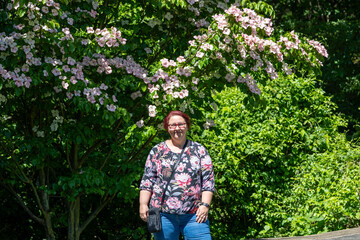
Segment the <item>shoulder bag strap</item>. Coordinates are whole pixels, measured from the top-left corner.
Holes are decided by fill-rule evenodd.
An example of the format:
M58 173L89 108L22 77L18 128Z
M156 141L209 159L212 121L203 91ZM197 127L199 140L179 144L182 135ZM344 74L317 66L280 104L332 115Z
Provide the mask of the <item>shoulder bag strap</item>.
M164 201L165 196L164 198L165 193L174 174L176 168L180 162L181 160L182 155L185 149L188 142L188 141L187 139L184 145L181 153L180 156L179 160L178 160L172 169L171 175L169 179L165 188L164 187L164 192L162 194L162 200L160 205L161 209Z

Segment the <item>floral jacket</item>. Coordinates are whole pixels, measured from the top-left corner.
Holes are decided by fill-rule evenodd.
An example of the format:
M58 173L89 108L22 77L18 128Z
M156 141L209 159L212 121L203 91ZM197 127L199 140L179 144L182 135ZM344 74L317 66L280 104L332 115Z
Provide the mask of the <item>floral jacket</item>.
M164 201L162 211L174 214L184 214L195 213L198 208L197 204L201 199L201 191L210 191L214 192L215 188L213 165L210 157L207 151L201 144L189 140L179 163L164 195ZM164 141L152 148L147 158L145 166L144 173L140 186L140 190L147 190L152 192L150 204L153 207L159 208L160 206L164 189L171 174L171 170L180 156L180 153L173 153Z

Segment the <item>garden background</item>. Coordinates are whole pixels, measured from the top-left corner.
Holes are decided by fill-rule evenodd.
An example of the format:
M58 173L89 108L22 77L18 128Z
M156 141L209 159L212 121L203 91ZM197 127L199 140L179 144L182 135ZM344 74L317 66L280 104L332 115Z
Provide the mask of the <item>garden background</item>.
M167 134L161 127L161 121L169 110L180 109L192 116L193 124L188 134L190 139L202 143L210 152L215 167L216 189L210 214L213 239L238 239L306 235L360 226L360 122L360 33L359 2L350 0L333 1L325 0L235 1L187 0L61 1L0 1L0 201L0 239L151 239L138 213L138 187L147 154L154 144L167 138Z

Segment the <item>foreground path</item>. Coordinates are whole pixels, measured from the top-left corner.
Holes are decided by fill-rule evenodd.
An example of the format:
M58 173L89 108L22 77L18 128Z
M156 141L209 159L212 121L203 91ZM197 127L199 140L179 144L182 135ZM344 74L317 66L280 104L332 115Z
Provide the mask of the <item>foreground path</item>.
M330 232L314 235L311 235L298 237L294 237L276 238L269 238L255 239L258 240L360 240L360 227L356 228Z

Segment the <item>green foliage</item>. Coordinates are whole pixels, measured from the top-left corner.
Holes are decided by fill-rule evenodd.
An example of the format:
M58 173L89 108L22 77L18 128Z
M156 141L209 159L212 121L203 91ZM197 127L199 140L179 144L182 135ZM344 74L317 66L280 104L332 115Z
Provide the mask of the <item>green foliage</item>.
M31 225L18 235L24 238L67 239L73 229L80 229L84 239L91 239L97 236L113 239L142 239L147 233L137 214L138 183L141 177L146 155L152 143L163 140L167 135L159 130L158 125L169 109L179 108L177 100L169 95L159 101L152 98L156 93L147 93L148 84L121 68L113 69L112 74L99 73L96 66L83 66L84 80L64 86L71 77L70 71L65 71L64 65L70 57L79 63L88 57L100 54L109 61L117 58L130 56L152 75L160 68L160 58L174 59L186 52L194 55L200 47L189 47L188 41L207 32L205 26L197 27L195 23L201 20L213 22L212 15L223 12L233 1L228 3L208 2L199 13L183 0L159 1L100 1L97 9L97 2L89 1L84 2L61 0L62 6L51 6L50 10L58 9L57 14L45 14L49 9L37 9L26 0L20 0L20 7L12 8L1 2L0 20L5 36L14 31L20 34L6 39L15 41L19 49L5 49L1 54L2 73L9 71L31 76L32 81L29 87L18 87L6 77L0 78L0 148L1 182L31 217ZM216 237L263 236L274 234L269 230L276 229L278 216L269 211L265 211L264 206L281 205L276 200L290 191L287 180L294 175L295 169L310 153L324 153L328 150L337 126L343 125L342 120L332 114L334 106L319 90L313 88L313 81L292 77L292 81L284 79L275 81L263 88L264 95L260 97L248 94L246 85L241 87L243 93L229 90L218 96L230 95L228 100L217 98L218 103L224 106L217 116L209 113L209 118L215 118L219 127L214 134L208 130L200 134L201 127L194 125L193 138L205 143L213 152L218 174L219 197L215 201L213 232ZM223 89L227 83L224 78L230 66L239 75L248 73L250 67L239 70L231 65L235 57L240 57L235 46L232 50L221 50L225 57L218 61L211 52L201 60L189 57L187 64L194 67L194 73L201 77L199 90ZM96 41L97 35L86 32L89 26L105 30L115 26L127 40L126 44L113 48L99 45ZM105 105L99 100L94 104L87 98L70 97L64 92L73 93L78 89L85 97L84 88L96 88L102 83L109 87L108 94L104 96ZM305 72L312 72L314 67L293 49L287 55L294 66ZM271 6L263 2L254 3L247 0L241 0L239 6L254 9L265 16L275 16ZM26 45L34 45L30 52L41 60L43 64L26 66L30 58L22 47ZM212 98L208 93L204 98L196 96L189 103L195 108ZM147 106L152 103L162 110L155 118L149 118ZM250 29L241 30L233 18L231 30L239 34L237 41L244 41L240 36L243 31L250 34ZM216 47L224 36L218 32L210 42ZM105 107L107 102L116 104L116 111L110 113ZM203 124L204 116L199 111L191 115ZM138 90L144 96L135 100L129 96ZM263 54L269 56L269 60L275 59L267 46ZM136 127L135 122L144 118L145 127ZM51 71L62 69L62 80ZM42 61L49 56L58 61L52 63ZM259 73L256 79L266 83L266 78ZM191 81L189 77L183 83L188 87ZM43 237L37 228L47 230ZM93 17L91 12L95 8L98 16ZM1 208L12 205L4 201ZM233 196L228 192L237 192L239 196ZM33 21L32 11L38 13ZM103 208L103 215L95 218ZM53 87L63 89L56 93ZM249 57L247 61L253 64L254 60ZM233 226L244 226L244 228L230 228ZM279 229L280 234L285 234L285 230ZM43 74L45 69L48 74L48 78ZM35 226L34 219L41 224ZM66 12L66 18L59 17ZM115 96L117 101L111 99L111 95ZM85 225L90 220L90 228ZM198 1L195 6L201 8ZM218 149L218 143L224 144ZM213 23L213 30L218 31ZM86 45L81 40L88 40Z
M338 136L335 140L331 147L331 151L310 156L298 169L294 178L294 186L292 190L294 197L290 196L284 199L284 204L286 204L289 218L283 221L283 225L290 225L290 230L293 235L304 235L327 231L332 231L359 226L360 224L360 215L358 211L360 203L359 188L358 188L360 181L359 175L360 169L359 165L360 153L359 148L352 148L343 136Z
M216 127L212 130L193 129L194 140L204 143L211 153L215 166L217 191L212 212L212 231L215 239L230 239L304 235L356 226L360 225L360 219L355 210L360 207L358 190L360 167L358 163L360 156L360 149L351 147L338 131L338 127L346 126L344 120L335 113L335 106L321 89L315 87L316 81L310 77L303 78L292 75L271 81L261 88L262 94L259 98L245 93L237 88L230 88L213 96L216 103L220 106L216 113L208 113L207 117L215 120Z

